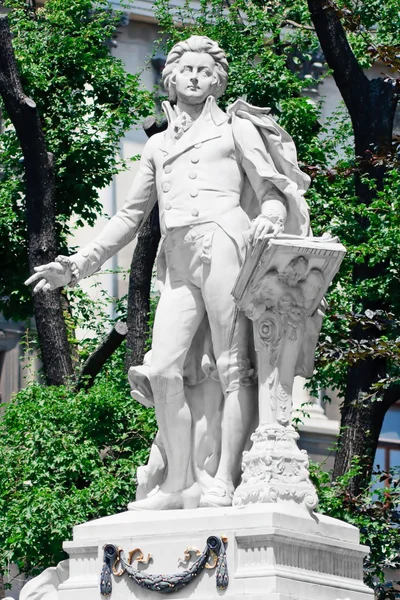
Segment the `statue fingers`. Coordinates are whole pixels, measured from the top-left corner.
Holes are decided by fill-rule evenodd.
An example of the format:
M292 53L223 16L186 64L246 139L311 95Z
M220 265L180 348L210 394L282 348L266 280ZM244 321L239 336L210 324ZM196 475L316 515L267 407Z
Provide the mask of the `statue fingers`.
M255 232L254 239L256 241L259 239L264 239L268 236L271 231L273 227L272 223L267 219L263 219L258 222L257 228Z
M24 284L28 286L43 277L41 272L36 272L28 278L24 283Z
M275 237L280 233L282 232L283 228L283 224L279 222L273 226L273 229L271 233L271 237Z
M253 243L256 243L260 236L264 228L264 224L259 220L255 222L255 228L253 236Z
M64 266L61 264L56 262L52 262L47 264L38 266L34 268L35 273L25 281L25 285L29 285L42 278L48 279L48 277L55 273L60 274L64 272Z
M41 279L38 284L34 287L33 292L33 294L35 294L42 290L48 283L49 282L45 279Z

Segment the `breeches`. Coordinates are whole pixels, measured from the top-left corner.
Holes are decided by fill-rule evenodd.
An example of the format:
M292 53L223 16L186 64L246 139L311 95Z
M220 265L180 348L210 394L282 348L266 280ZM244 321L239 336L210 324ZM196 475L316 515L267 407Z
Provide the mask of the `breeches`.
M150 380L156 404L174 401L177 395L183 395L184 386L183 373L186 356L197 331L206 314L209 321L213 350L219 377L224 394L238 389L244 366L247 362L249 339L249 322L243 313L237 311L231 293L240 269L241 261L238 249L232 239L217 225L210 223L191 228L187 227L174 230L164 241L167 268L165 286L162 292L155 316L150 373ZM198 348L199 361L202 356L202 348Z

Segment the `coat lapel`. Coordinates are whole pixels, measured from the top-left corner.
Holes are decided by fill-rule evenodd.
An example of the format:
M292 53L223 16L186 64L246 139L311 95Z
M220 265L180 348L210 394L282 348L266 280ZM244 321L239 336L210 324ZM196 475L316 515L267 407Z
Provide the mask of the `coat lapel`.
M163 161L163 165L173 160L186 151L198 144L217 138L221 137L222 134L220 126L229 119L226 114L218 108L213 97L210 96L207 100L202 114L194 123L190 129L184 133L180 139L175 141L171 134L171 108L168 106L163 106L169 121L169 125L159 149L164 153Z

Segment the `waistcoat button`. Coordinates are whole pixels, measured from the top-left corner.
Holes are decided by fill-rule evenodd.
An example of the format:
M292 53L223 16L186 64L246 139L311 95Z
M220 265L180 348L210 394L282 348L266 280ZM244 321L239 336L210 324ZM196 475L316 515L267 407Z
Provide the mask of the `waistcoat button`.
M193 199L194 198L198 196L198 191L196 190L192 190L190 191L190 195Z
M164 172L167 174L171 173L172 169L172 166L170 165L166 165L164 168Z
M193 171L189 172L189 178L192 179L196 179L197 177L197 173Z
M169 191L171 186L170 185L167 181L166 183L164 183L163 182L162 189L164 192L168 192Z
M171 203L167 202L165 205L165 210L170 210L172 206Z
M199 214L199 210L197 209L193 209L191 213L193 217L197 217Z
M199 161L199 157L196 155L192 155L190 159L193 164L197 164Z

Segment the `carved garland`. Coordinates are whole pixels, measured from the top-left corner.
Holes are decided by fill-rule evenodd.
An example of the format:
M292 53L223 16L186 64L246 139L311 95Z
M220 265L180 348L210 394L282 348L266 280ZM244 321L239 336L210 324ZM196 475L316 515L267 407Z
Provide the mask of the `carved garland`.
M132 567L132 563L136 554L140 553L136 560L143 564L147 564L151 558L151 554L144 560L143 553L138 548L130 552L127 560L122 549L111 544L105 545L102 571L100 579L100 592L103 597L109 597L112 592L112 572L115 577L120 577L126 573L138 585L149 590L166 594L175 592L187 585L197 577L205 568L210 569L216 568L216 589L225 590L228 586L229 580L226 556L226 549L227 537L210 536L207 540L205 548L202 552L192 547L185 549L185 559L189 560L191 552L195 552L198 558L190 567L179 573L167 575L163 574L156 575L137 570Z

